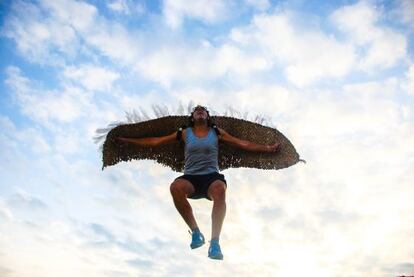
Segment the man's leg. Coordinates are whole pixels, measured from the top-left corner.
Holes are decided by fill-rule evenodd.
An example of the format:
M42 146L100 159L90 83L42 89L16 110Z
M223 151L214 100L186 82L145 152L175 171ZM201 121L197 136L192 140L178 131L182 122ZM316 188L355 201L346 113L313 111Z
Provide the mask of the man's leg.
M208 190L208 196L213 200L212 219L212 230L211 239L218 239L220 235L222 227L226 212L226 200L225 202L226 194L226 186L224 182L220 180L215 180L210 186Z
M192 209L187 199L188 196L193 194L195 190L192 184L188 180L182 179L176 179L171 185L170 190L176 207L179 212L189 227L192 231L192 240L190 246L192 250L201 246L206 242L203 235L200 231L198 227L192 211Z
M193 194L195 190L192 184L188 180L182 179L177 179L170 185L170 190L175 206L182 217L191 230L198 228L196 221L193 214L192 208L187 199L187 196Z
M212 222L212 232L209 250L208 251L208 256L212 259L223 260L223 255L219 243L219 238L220 234L226 211L226 205L225 198L226 186L224 182L219 180L215 180L210 186L208 192L208 196L213 199Z

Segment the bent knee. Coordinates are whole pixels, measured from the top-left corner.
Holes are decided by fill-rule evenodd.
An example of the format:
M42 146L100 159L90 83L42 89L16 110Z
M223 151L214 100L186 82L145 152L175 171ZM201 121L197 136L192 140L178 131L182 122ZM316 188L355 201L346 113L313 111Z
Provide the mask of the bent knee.
M209 192L211 198L214 199L218 200L219 199L225 199L226 187L224 183L215 183L210 187Z
M182 186L179 185L181 184L175 181L170 185L170 192L173 196L174 195L182 193L183 189L182 191Z
M186 183L179 180L175 180L170 186L170 192L172 196L187 195L191 194L193 191L191 184L186 184Z

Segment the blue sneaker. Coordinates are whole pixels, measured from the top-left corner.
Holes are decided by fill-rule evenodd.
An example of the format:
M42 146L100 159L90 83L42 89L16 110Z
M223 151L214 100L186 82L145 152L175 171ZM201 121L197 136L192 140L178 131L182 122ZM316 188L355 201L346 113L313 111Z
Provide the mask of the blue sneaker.
M202 246L205 242L205 240L203 235L199 230L195 230L191 233L192 237L192 240L190 245L191 249L194 249Z
M210 246L208 252L208 257L212 259L221 260L223 260L223 255L221 251L221 249L219 243L217 239L213 239L212 241L211 239Z

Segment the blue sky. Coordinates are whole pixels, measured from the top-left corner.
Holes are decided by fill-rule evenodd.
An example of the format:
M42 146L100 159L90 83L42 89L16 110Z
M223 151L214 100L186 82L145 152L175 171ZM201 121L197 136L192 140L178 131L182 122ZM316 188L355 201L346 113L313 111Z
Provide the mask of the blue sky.
M392 276L414 274L414 207L412 203L414 154L414 2L409 0L383 1L272 1L265 0L195 1L132 1L124 0L102 1L22 1L0 1L0 276L205 276L211 274L218 276ZM263 171L255 169L231 169L223 171L228 182L228 209L221 240L225 261L218 262L207 259L207 247L191 251L186 226L175 209L169 194L169 185L179 174L148 160L117 164L102 171L101 154L93 139L97 129L118 121L126 121L125 113L143 111L154 118L153 105L159 105L173 114L190 103L206 105L217 115L234 110L253 119L259 114L289 138L307 163L276 171ZM191 201L201 229L209 238L211 202Z

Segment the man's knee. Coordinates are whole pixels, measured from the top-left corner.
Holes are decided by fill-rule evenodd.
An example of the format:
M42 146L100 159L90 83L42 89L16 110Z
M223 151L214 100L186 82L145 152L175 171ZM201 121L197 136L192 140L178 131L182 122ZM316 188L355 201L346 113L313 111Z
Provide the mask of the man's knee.
M226 186L223 182L215 182L210 186L209 191L209 196L214 200L225 200Z
M192 190L190 186L184 182L179 180L175 180L170 186L170 192L173 197L180 196L186 196L189 194L191 194Z
M182 186L178 182L174 181L170 186L170 192L172 196L179 195L177 194L182 194L183 192Z

